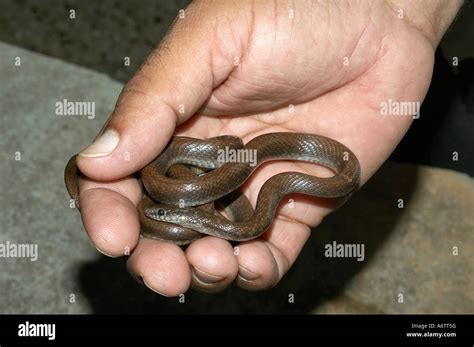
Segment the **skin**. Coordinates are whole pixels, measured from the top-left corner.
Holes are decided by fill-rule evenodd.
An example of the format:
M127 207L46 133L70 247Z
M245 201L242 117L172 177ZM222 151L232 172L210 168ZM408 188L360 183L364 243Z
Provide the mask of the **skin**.
M128 265L130 272L152 290L166 296L175 296L187 291L190 286L206 291L218 291L233 283L252 291L275 286L294 262L314 227L340 203L298 195L287 197L294 200L293 208L284 200L269 231L259 239L241 243L236 256L230 242L213 237L205 237L195 242L184 251L176 245L139 237L139 226L136 206L142 193L139 183L130 175L143 167L159 154L173 134L204 138L222 135L237 135L247 141L263 133L281 131L309 132L333 138L345 144L355 153L361 163L362 183L366 182L387 158L402 138L413 120L408 116L381 116L380 103L389 99L401 101L422 101L430 84L435 48L460 6L459 2L428 1L422 5L424 16L418 15L421 0L417 3L376 1L254 1L197 1L187 8L185 19L178 19L167 36L145 62L134 78L128 82L119 98L114 112L104 128L116 130L121 139L112 154L92 157L87 149L77 160L80 169L88 178L80 182L82 216L85 229L97 249L107 255L117 257L131 249ZM245 185L244 192L254 205L260 186L271 176L281 171L299 171L322 176L329 174L325 169L310 164L280 162L262 166ZM404 18L399 18L398 8L404 8ZM289 18L290 9L294 10L294 18Z

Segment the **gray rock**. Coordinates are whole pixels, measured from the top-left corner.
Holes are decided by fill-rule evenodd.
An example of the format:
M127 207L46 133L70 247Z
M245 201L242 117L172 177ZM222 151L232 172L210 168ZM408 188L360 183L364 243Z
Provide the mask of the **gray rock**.
M452 171L388 163L341 209L329 217L317 228L292 269L279 285L268 291L255 293L232 288L213 296L190 291L182 304L175 298L162 298L136 283L128 274L121 259L109 259L97 253L84 233L79 214L69 207L69 199L63 183L63 170L68 159L93 138L112 110L122 85L104 75L18 48L0 43L0 73L5 87L0 90L2 145L0 173L2 178L0 243L32 243L38 245L38 260L33 262L26 258L0 258L0 313L111 313L115 312L190 313L356 313L474 313L474 305L472 255L474 251L473 228L474 188L472 179ZM55 114L55 103L64 99L75 101L95 101L97 116L93 120L83 116L59 116ZM353 258L325 258L325 246L334 242L364 244L365 260L360 262ZM14 66L15 57L21 57L22 66ZM405 208L398 208L398 199L403 199ZM459 255L452 255L455 245L459 250ZM17 152L21 152L21 160L14 160ZM398 294L403 294L403 303L398 302Z
M0 300L0 313L15 313L86 312L90 309L87 300L82 296L76 279L79 266L85 261L98 258L96 252L91 246L81 225L80 215L69 207L69 199L63 183L63 170L68 158L92 139L112 110L121 85L104 75L15 47L0 43L0 74L4 83L0 93L1 115L0 122L2 131L0 159L2 163L0 171L2 179L2 193L0 201L2 231L0 235L0 243L33 243L38 245L38 259L35 263L28 259L0 258L0 287L3 294ZM95 101L96 119L89 119L85 116L64 116L56 115L55 103L66 99L72 101ZM76 304L69 303L69 294L76 294ZM15 66L15 60L18 56L21 60L21 66ZM15 159L18 152L21 160Z
M474 187L472 178L449 170L397 164L386 164L369 183L345 208L328 218L326 226L335 231L331 239L343 239L365 243L368 258L363 267L346 285L342 295L334 298L315 309L314 313L353 313L360 312L373 313L377 312L394 313L474 313L474 271L472 259L474 252ZM341 223L337 218L338 213L343 213L346 220L351 221L346 230L341 230ZM398 199L404 199L404 208L398 208ZM399 302L399 294L403 294L403 301ZM337 272L337 262L332 266Z

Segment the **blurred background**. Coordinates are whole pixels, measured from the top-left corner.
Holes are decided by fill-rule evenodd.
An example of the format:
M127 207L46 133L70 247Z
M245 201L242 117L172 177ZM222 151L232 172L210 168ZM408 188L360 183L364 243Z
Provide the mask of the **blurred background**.
M135 282L126 271L124 259L110 259L98 254L87 239L77 211L69 208L69 199L62 180L64 166L71 155L90 142L112 110L122 86L134 73L151 50L157 45L180 10L186 7L189 1L118 1L0 0L0 70L1 150L0 243L33 243L38 245L39 259L0 258L0 313L474 313L474 280L472 256L474 252L474 184L474 4L468 1L438 48L432 85L421 110L421 118L416 121L390 160L346 206L329 217L316 229L295 265L278 286L268 291L253 293L230 287L224 293L210 295L191 291L186 294L184 303L177 298L162 298ZM63 99L96 101L96 118L55 116L54 103ZM324 258L324 244L333 243L364 243L366 260ZM75 20L69 20L70 9L75 10ZM124 57L130 57L130 66L124 66ZM398 199L404 199L404 208L398 208ZM453 161L453 151L458 153L458 159ZM21 66L13 64L19 56Z

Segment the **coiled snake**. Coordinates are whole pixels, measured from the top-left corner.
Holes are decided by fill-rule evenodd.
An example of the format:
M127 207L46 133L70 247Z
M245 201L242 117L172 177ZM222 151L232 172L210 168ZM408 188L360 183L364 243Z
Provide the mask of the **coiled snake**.
M342 144L332 139L318 135L298 133L282 133L263 134L243 145L239 138L231 136L222 136L204 140L185 137L173 137L169 144L158 157L139 172L146 193L138 206L142 235L179 244L188 244L205 234L235 241L242 241L255 238L263 234L271 224L278 206L282 198L289 193L300 193L318 197L335 198L351 194L359 185L360 171L359 162L354 154ZM298 172L285 172L276 174L265 182L258 195L255 211L243 194L237 190L260 164L272 160L294 160L305 161L325 166L334 171L336 175L326 178L317 177ZM65 181L68 192L79 209L78 169L76 165L76 156L72 156L65 169ZM228 218L214 210L214 201L223 208ZM231 157L225 154L245 154Z

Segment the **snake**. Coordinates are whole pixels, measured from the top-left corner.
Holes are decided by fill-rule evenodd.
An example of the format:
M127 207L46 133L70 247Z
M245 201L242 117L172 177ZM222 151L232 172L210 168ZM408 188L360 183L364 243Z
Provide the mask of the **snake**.
M272 224L279 204L286 195L296 193L322 198L347 198L358 188L361 174L359 161L354 153L343 144L333 139L320 135L304 133L275 132L258 135L244 145L239 137L227 135L204 139L181 136L172 137L165 149L152 161L136 174L143 184L144 190L143 198L137 206L142 236L149 238L171 242L180 245L188 245L206 234L231 241L244 241L254 239L262 235ZM281 172L269 178L261 187L254 207L240 190L242 186L263 163L282 160L301 161L323 166L333 171L334 175L330 177L320 177L301 172ZM73 155L66 166L64 176L67 190L76 207L80 210L78 178L81 174L76 163L77 155Z

